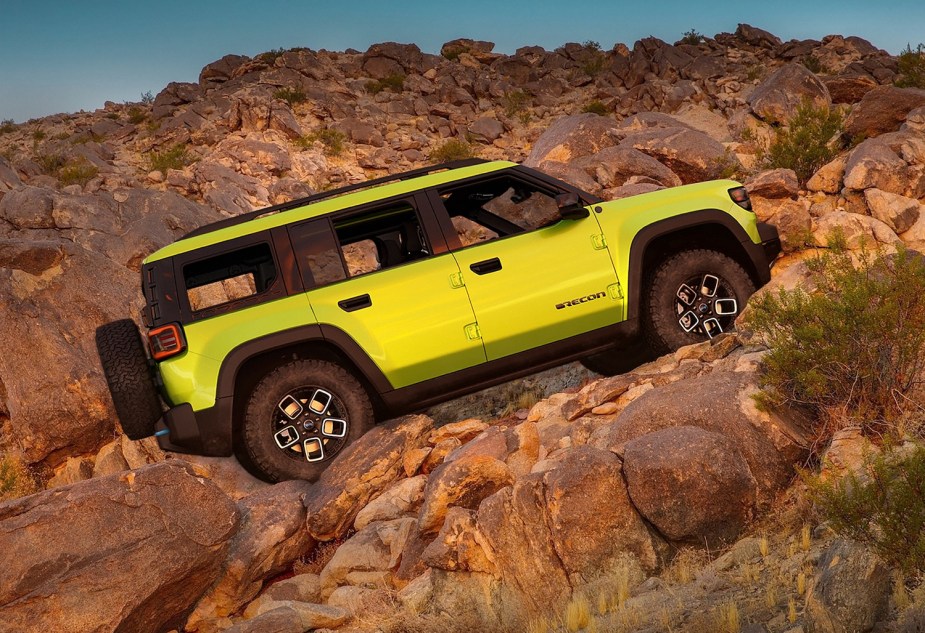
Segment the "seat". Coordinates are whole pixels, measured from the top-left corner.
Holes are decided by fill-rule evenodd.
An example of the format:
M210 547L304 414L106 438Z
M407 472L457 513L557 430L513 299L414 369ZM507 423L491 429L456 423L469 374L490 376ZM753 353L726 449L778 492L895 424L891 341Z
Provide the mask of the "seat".
M398 240L388 237L378 236L372 238L377 250L377 256L380 266L380 270L397 265L404 261Z

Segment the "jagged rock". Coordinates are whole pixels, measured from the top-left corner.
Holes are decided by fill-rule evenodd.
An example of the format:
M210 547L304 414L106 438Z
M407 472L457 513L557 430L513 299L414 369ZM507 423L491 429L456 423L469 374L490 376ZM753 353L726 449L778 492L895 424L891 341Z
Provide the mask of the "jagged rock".
M423 72L424 57L417 45L413 44L400 44L392 42L372 44L363 56L363 70L374 79L383 79L392 75L407 74L413 71L419 73Z
M494 49L495 43L487 41L475 40L467 38L458 38L445 43L441 46L440 55L446 58L450 59L463 53L467 53L473 55L478 59L482 55L490 53Z
M585 170L588 175L595 178L602 188L610 188L624 185L631 177L642 176L648 177L665 186L679 186L681 182L680 178L667 167L654 158L638 150L627 147L608 147L590 156L577 159L573 164Z
M781 67L755 88L748 98L748 104L756 115L765 120L784 123L789 120L804 100L808 100L817 107L828 107L831 103L831 98L826 87L814 74L801 64L790 63Z
M402 480L389 488L369 503L358 513L354 523L354 529L361 530L372 522L393 520L417 511L424 499L424 492L428 476L420 475Z
M476 456L485 456L504 462L510 453L507 442L505 429L499 426L490 426L477 436L452 452L447 456L445 461L449 463L456 460Z
M628 555L637 557L644 568L653 569L657 564L654 541L631 503L622 478L620 460L610 452L588 447L580 447L568 453L556 468L543 474L531 474L482 501L477 514L477 528L489 543L499 575L507 585L523 595L537 612L548 611L570 594L571 588L615 566Z
M455 506L476 510L481 501L498 490L513 483L514 479L505 463L492 457L480 455L470 455L442 465L430 475L424 493L424 502L418 518L418 529L423 533L436 533L441 528L449 506Z
M861 474L866 459L876 456L880 449L867 438L860 427L847 427L838 430L833 435L830 443L822 456L820 474L825 479L841 476L849 472L857 474Z
M429 440L431 443L436 444L446 439L453 437L457 438L463 443L467 442L471 440L487 429L489 425L478 419L472 418L443 425L435 429L431 434Z
M376 593L376 589L359 586L344 585L336 588L327 599L326 605L343 609L352 615L356 615L363 612L365 601L369 599L372 595Z
M199 84L204 88L208 88L228 81L239 67L251 59L247 57L238 55L226 55L220 59L205 66L201 71L199 77Z
M422 561L429 567L451 571L479 572L493 574L497 573L486 537L479 530L476 524L476 513L472 510L460 507L450 507L447 512L445 519L438 535L424 550L421 556Z
M563 117L557 120L544 131L536 141L524 164L535 168L545 161L567 163L575 159L593 154L606 147L615 145L618 139L614 135L617 125L613 119L589 113Z
M906 115L906 119L901 129L906 129L921 133L925 131L925 106L913 109ZM0 159L0 170L2 170L2 159Z
M340 546L322 571L320 577L322 596L327 597L335 588L344 584L358 585L363 582L351 582L351 575L358 576L361 581L366 573L373 572L377 579L386 578L384 572L395 569L398 565L407 542L416 527L416 518L402 518L391 521L373 523L356 533Z
M22 184L22 182L19 176L4 157L0 157L0 199L8 192Z
M756 196L751 198L753 208L759 220L775 225L779 232L783 248L787 253L802 248L809 239L813 226L808 203L804 200L793 200L789 199L777 200L767 200L761 197Z
M122 454L120 441L116 441L104 446L97 454L93 469L93 477L105 476L123 471L128 470L129 466Z
M723 145L701 132L685 128L659 128L632 133L624 137L619 146L623 148L633 148L654 158L666 166L686 184L713 179L719 171L729 164L738 164L734 155L727 153Z
M48 482L46 487L49 489L60 487L88 479L93 476L93 460L85 457L69 457L63 466Z
M337 122L333 127L338 130L346 134L352 142L378 147L384 146L384 141L382 133L373 125L368 122L352 117Z
M693 426L725 436L737 446L757 483L757 497L759 504L768 503L775 493L787 485L793 477L793 464L804 457L807 443L805 430L794 421L777 414L771 415L758 411L751 397L756 391L754 374L713 372L708 374L654 388L632 401L623 411L617 424L612 425L606 432L592 440L592 444L622 454L629 441L663 429L672 429L682 426Z
M862 190L874 187L887 192L903 195L917 193L919 179L913 177L913 173L902 158L882 139L874 138L864 141L855 148L848 157L845 167L844 184L848 189Z
M384 425L378 425L345 449L335 461L326 469L312 489L307 501L307 526L310 534L320 542L341 537L353 523L359 511L402 475L404 453L423 446L433 426L432 420L423 414L403 417Z
M782 41L778 37L765 30L743 23L739 23L735 32L736 37L750 45L765 48L774 48L782 45Z
M853 104L862 100L867 93L879 85L874 79L867 75L849 75L847 76L826 77L821 79L829 91L833 104Z
M238 525L239 515L234 503L209 481L198 477L190 466L174 463L153 465L138 470L70 485L0 505L0 549L17 554L8 557L0 570L0 620L11 630L52 630L65 632L166 630L180 625L189 609L212 582Z
M756 495L756 482L746 462L734 442L727 437L695 427L681 426L644 435L628 442L625 447L623 466L629 492L634 507L670 541L714 544L728 542L737 537L753 517Z
M861 545L839 539L825 551L817 566L818 571L809 586L805 604L804 619L807 630L813 633L863 633L871 630L887 613L891 588L891 570L875 555Z
M816 246L828 246L831 236L836 232L840 232L844 237L848 247L854 249L859 248L866 244L867 248L875 248L880 245L891 246L898 246L902 241L888 225L876 218L843 211L836 211L820 218L816 221L813 231L813 239Z
M287 600L314 603L319 603L321 599L321 586L319 574L303 573L274 583L267 588L262 595L277 601L283 601Z
M504 125L493 116L486 116L476 120L468 126L468 131L477 141L489 143L494 141L501 137L504 132Z
M795 172L790 169L773 169L760 172L746 180L745 186L751 196L758 196L764 198L786 198L795 197L799 191L799 184Z
M872 216L888 225L897 234L903 233L913 226L919 218L921 206L917 200L903 196L887 192L875 188L871 188L864 191L865 197Z
M438 467L445 462L447 457L462 445L459 439L451 437L439 442L430 450L420 467L420 472L425 475L431 473Z
M263 604L250 622L261 622L259 627L244 628L240 631L259 633L275 630L270 627L287 627L295 624L296 628L281 628L282 631L307 631L321 629L332 629L337 628L344 624L350 617L348 612L341 608L333 606L294 601L268 601ZM269 619L270 614L275 617Z
M288 481L267 488L244 498L238 503L242 518L240 527L217 579L209 591L198 603L186 625L186 630L203 633L217 631L214 621L235 613L259 592L265 580L288 568L292 562L310 550L314 543L304 528L306 516L304 500L312 485L302 481Z
M823 192L828 193L838 193L842 188L842 182L845 172L845 168L847 157L845 154L839 156L819 169L807 182L806 186L809 191Z
M844 128L845 134L854 137L859 136L869 138L884 133L898 130L909 112L925 104L925 90L910 88L900 88L893 86L879 86L867 92L845 122Z

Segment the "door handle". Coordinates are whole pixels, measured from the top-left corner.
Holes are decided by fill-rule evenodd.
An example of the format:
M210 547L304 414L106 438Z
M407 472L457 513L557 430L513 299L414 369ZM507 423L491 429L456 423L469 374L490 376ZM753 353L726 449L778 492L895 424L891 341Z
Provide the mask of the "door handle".
M474 263L470 265L470 269L477 274L481 275L502 270L502 265L498 257Z
M346 312L350 312L373 306L369 293L362 295L342 300L337 303L339 307Z

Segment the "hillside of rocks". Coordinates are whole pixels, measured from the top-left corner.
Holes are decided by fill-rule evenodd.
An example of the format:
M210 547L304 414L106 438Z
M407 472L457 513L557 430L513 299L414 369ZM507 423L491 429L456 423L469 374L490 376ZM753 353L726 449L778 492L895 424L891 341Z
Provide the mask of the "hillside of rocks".
M730 175L747 183L758 217L779 227L786 253L775 267L770 289L802 284L806 256L840 229L850 245L925 248L925 90L897 87L898 60L861 38L837 36L786 42L756 27L741 25L733 32L669 43L653 38L605 49L593 42L496 54L490 42L455 40L434 56L410 44L382 43L360 51L277 50L250 58L231 54L202 68L198 83L173 83L136 103L108 103L100 110L0 125L0 454L26 466L34 494L0 504L0 551L17 553L0 570L0 623L13 630L113 631L291 631L572 630L715 631L733 604L751 631L881 631L898 617L890 570L864 550L809 522L792 481L809 453L807 421L792 411L760 411L753 402L764 347L746 330L678 351L621 376L606 379L574 365L381 425L341 455L318 482L258 483L231 460L162 454L152 440L131 443L120 431L96 357L92 335L100 323L139 314L138 269L143 257L202 224L338 186L468 155L524 162L605 197L619 197ZM764 166L761 149L806 102L844 112L836 156L809 175ZM834 443L827 463L852 462L871 445L849 430ZM584 600L595 618L577 629L564 622L565 608Z

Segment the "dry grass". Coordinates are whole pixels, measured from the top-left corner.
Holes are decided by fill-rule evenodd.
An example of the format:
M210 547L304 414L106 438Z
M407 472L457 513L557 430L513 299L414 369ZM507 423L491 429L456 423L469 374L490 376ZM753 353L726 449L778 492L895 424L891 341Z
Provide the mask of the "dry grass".
M737 604L733 601L729 601L719 606L716 610L715 614L716 630L720 633L739 633L741 630L741 625L739 612Z
M577 595L566 605L565 614L565 622L566 628L570 633L574 633L587 627L590 623L592 618L591 611L591 606L585 595Z
M314 549L294 562L293 567L293 573L297 575L306 573L319 574L333 557L339 547L346 541L355 534L352 530L341 538L317 544Z
M32 494L39 491L39 487L32 473L20 457L9 455L2 455L0 459L0 502L7 501Z
M708 553L701 549L689 547L679 550L668 567L662 575L663 579L673 584L687 584L694 580L697 570L707 565L710 561L710 557Z

